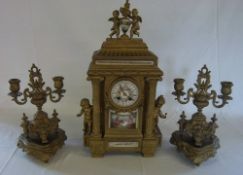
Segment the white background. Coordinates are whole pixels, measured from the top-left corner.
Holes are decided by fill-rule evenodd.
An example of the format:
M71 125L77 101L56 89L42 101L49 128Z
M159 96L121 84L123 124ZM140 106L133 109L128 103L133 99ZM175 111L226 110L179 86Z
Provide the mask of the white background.
M163 110L168 113L168 118L160 122L160 127L164 135L162 148L158 148L155 158L144 158L137 154L109 154L101 159L91 158L88 150L82 146L82 120L74 116L80 111L79 105L80 99L84 97L91 98L91 83L86 80L86 74L93 51L99 49L102 43L110 33L111 24L106 20L111 16L113 9L119 9L123 4L124 0L0 0L0 133L0 174L8 175L19 174L31 175L62 174L82 174L89 175L104 174L108 175L121 174L145 175L154 174L190 174L194 175L207 174L226 174L243 175L243 127L242 109L243 103L242 83L243 69L243 0L132 0L131 6L138 8L143 19L141 27L141 36L151 49L159 58L159 66L165 73L163 81L158 84L158 95L164 94L167 102ZM221 146L216 157L210 159L197 168L181 154L177 153L174 146L169 144L169 139L172 132L178 128L176 123L182 110L186 111L188 118L196 109L191 105L179 105L171 94L173 90L173 79L179 77L186 78L185 88L193 87L198 71L205 63L212 72L212 79L213 89L220 93L220 81L226 80L234 82L233 95L234 100L222 109L219 110L209 106L205 111L209 118L215 113L217 114L219 126L217 133L221 141ZM21 132L19 125L24 111L30 118L36 109L28 103L24 106L19 106L13 103L7 95L9 90L8 80L15 77L21 79L22 90L27 86L28 76L28 71L33 62L42 69L43 77L47 85L52 86L52 76L61 75L65 77L64 83L67 91L61 102L57 104L49 103L43 107L50 113L56 107L61 119L61 127L66 131L68 138L65 145L52 160L49 164L44 164L27 156L20 150L16 148L17 137Z

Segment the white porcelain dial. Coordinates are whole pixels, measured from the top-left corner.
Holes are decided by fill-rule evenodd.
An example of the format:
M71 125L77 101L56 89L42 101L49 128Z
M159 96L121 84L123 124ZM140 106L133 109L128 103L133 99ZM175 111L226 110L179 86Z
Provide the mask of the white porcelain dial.
M111 90L111 97L114 103L119 106L124 107L128 107L134 104L138 99L138 87L132 82L128 80L121 80L114 84Z

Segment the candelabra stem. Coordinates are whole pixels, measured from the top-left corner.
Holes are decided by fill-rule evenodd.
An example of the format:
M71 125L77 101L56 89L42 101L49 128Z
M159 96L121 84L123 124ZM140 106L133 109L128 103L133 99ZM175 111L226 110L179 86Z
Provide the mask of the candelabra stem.
M38 111L42 111L42 106L38 106L37 109Z

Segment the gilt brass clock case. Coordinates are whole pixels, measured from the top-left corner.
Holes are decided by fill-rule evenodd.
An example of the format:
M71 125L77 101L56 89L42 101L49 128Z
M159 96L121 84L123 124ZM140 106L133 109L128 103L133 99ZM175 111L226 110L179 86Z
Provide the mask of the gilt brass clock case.
M153 156L156 149L161 142L162 135L159 129L155 124L155 110L156 90L157 82L162 80L163 71L158 66L158 59L156 55L149 51L147 46L142 39L136 39L122 38L118 39L108 38L102 45L101 49L95 52L89 67L88 74L88 80L92 81L93 97L92 135L84 135L84 141L88 147L90 147L93 157L101 157L107 152L141 152L145 156ZM137 87L137 94L138 96L134 103L122 106L113 101L111 93L113 88L121 81L131 82L130 83ZM134 126L121 127L123 124L129 120L122 119L124 115L131 113ZM120 125L117 127L110 122L116 117L117 114ZM128 115L123 118L129 118Z
M158 121L157 114L161 113L160 109L163 104L156 104L156 92L157 82L162 80L163 72L158 66L158 57L149 50L147 44L140 38L133 38L139 35L140 24L142 20L137 9L130 9L130 2L126 0L126 4L118 10L113 11L113 16L108 20L113 22L112 32L109 37L103 43L100 49L94 52L92 59L87 72L88 78L92 84L92 103L82 107L82 109L87 111L84 117L86 116L86 121L91 131L84 133L84 144L90 148L93 157L102 157L107 152L139 152L146 156L153 156L157 147L160 146L162 135L158 126ZM129 87L121 85L123 83L127 84ZM116 34L116 38L112 37Z

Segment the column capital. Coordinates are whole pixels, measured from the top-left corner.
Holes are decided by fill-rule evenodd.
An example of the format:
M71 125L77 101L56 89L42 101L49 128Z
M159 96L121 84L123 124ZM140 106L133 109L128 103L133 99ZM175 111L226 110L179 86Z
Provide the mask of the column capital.
M87 79L87 80L92 81L104 81L104 77L98 76L89 76Z
M161 77L157 76L153 77L146 77L145 80L148 81L161 81L163 79Z

